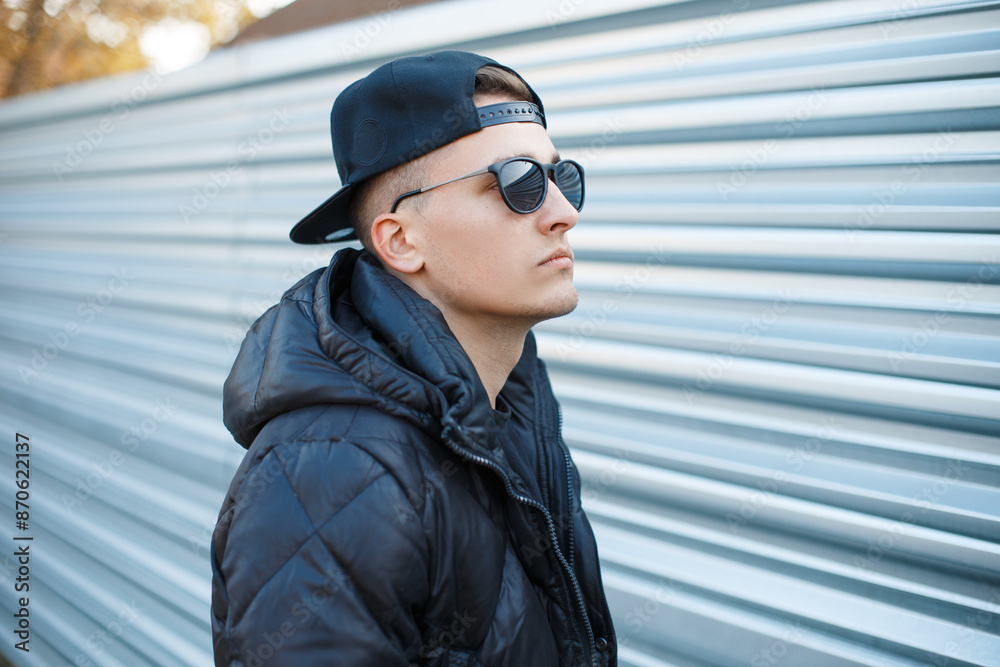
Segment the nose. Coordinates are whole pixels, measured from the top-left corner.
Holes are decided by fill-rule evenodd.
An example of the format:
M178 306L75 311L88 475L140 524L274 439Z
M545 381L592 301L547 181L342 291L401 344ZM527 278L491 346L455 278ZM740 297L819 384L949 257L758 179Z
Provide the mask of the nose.
M539 210L539 225L542 233L567 232L577 224L579 217L579 212L566 198L552 179L547 185L547 192L542 206Z

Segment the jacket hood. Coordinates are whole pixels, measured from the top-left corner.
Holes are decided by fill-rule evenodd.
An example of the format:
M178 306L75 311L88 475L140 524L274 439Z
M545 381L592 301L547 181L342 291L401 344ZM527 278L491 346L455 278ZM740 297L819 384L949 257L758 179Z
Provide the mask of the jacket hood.
M345 404L369 406L406 419L436 437L450 437L474 453L486 455L492 411L487 394L469 357L454 336L437 307L377 265L369 253L349 248L338 251L327 268L312 272L287 291L279 302L267 311L250 327L224 386L223 421L238 443L248 449L266 422L286 412L315 404ZM534 338L529 332L523 356L509 381L529 387L535 352Z

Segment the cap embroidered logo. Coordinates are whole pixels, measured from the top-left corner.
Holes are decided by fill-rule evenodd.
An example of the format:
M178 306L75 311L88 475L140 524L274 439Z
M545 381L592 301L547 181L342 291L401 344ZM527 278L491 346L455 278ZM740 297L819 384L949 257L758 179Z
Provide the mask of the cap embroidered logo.
M378 161L384 153L387 146L387 136L385 131L376 120L370 119L363 122L358 128L355 134L353 155L356 163L363 165L371 165Z

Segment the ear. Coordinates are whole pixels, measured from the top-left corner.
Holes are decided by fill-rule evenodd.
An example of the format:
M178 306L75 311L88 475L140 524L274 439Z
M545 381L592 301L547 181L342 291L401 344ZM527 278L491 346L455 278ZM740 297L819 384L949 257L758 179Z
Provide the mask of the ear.
M405 274L415 273L421 269L424 263L418 247L412 243L413 232L411 219L403 213L384 213L375 218L371 226L371 240L373 248L387 267Z

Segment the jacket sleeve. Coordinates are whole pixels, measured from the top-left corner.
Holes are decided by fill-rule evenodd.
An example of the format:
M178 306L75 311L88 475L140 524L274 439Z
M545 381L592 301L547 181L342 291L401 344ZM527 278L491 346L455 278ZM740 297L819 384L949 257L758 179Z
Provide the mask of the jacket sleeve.
M419 647L421 632L413 615L429 598L428 570L429 550L421 510L426 505L414 500L392 474L366 451L348 442L308 441L273 448L232 486L213 538L213 627L216 667L355 665L398 667L408 665Z

